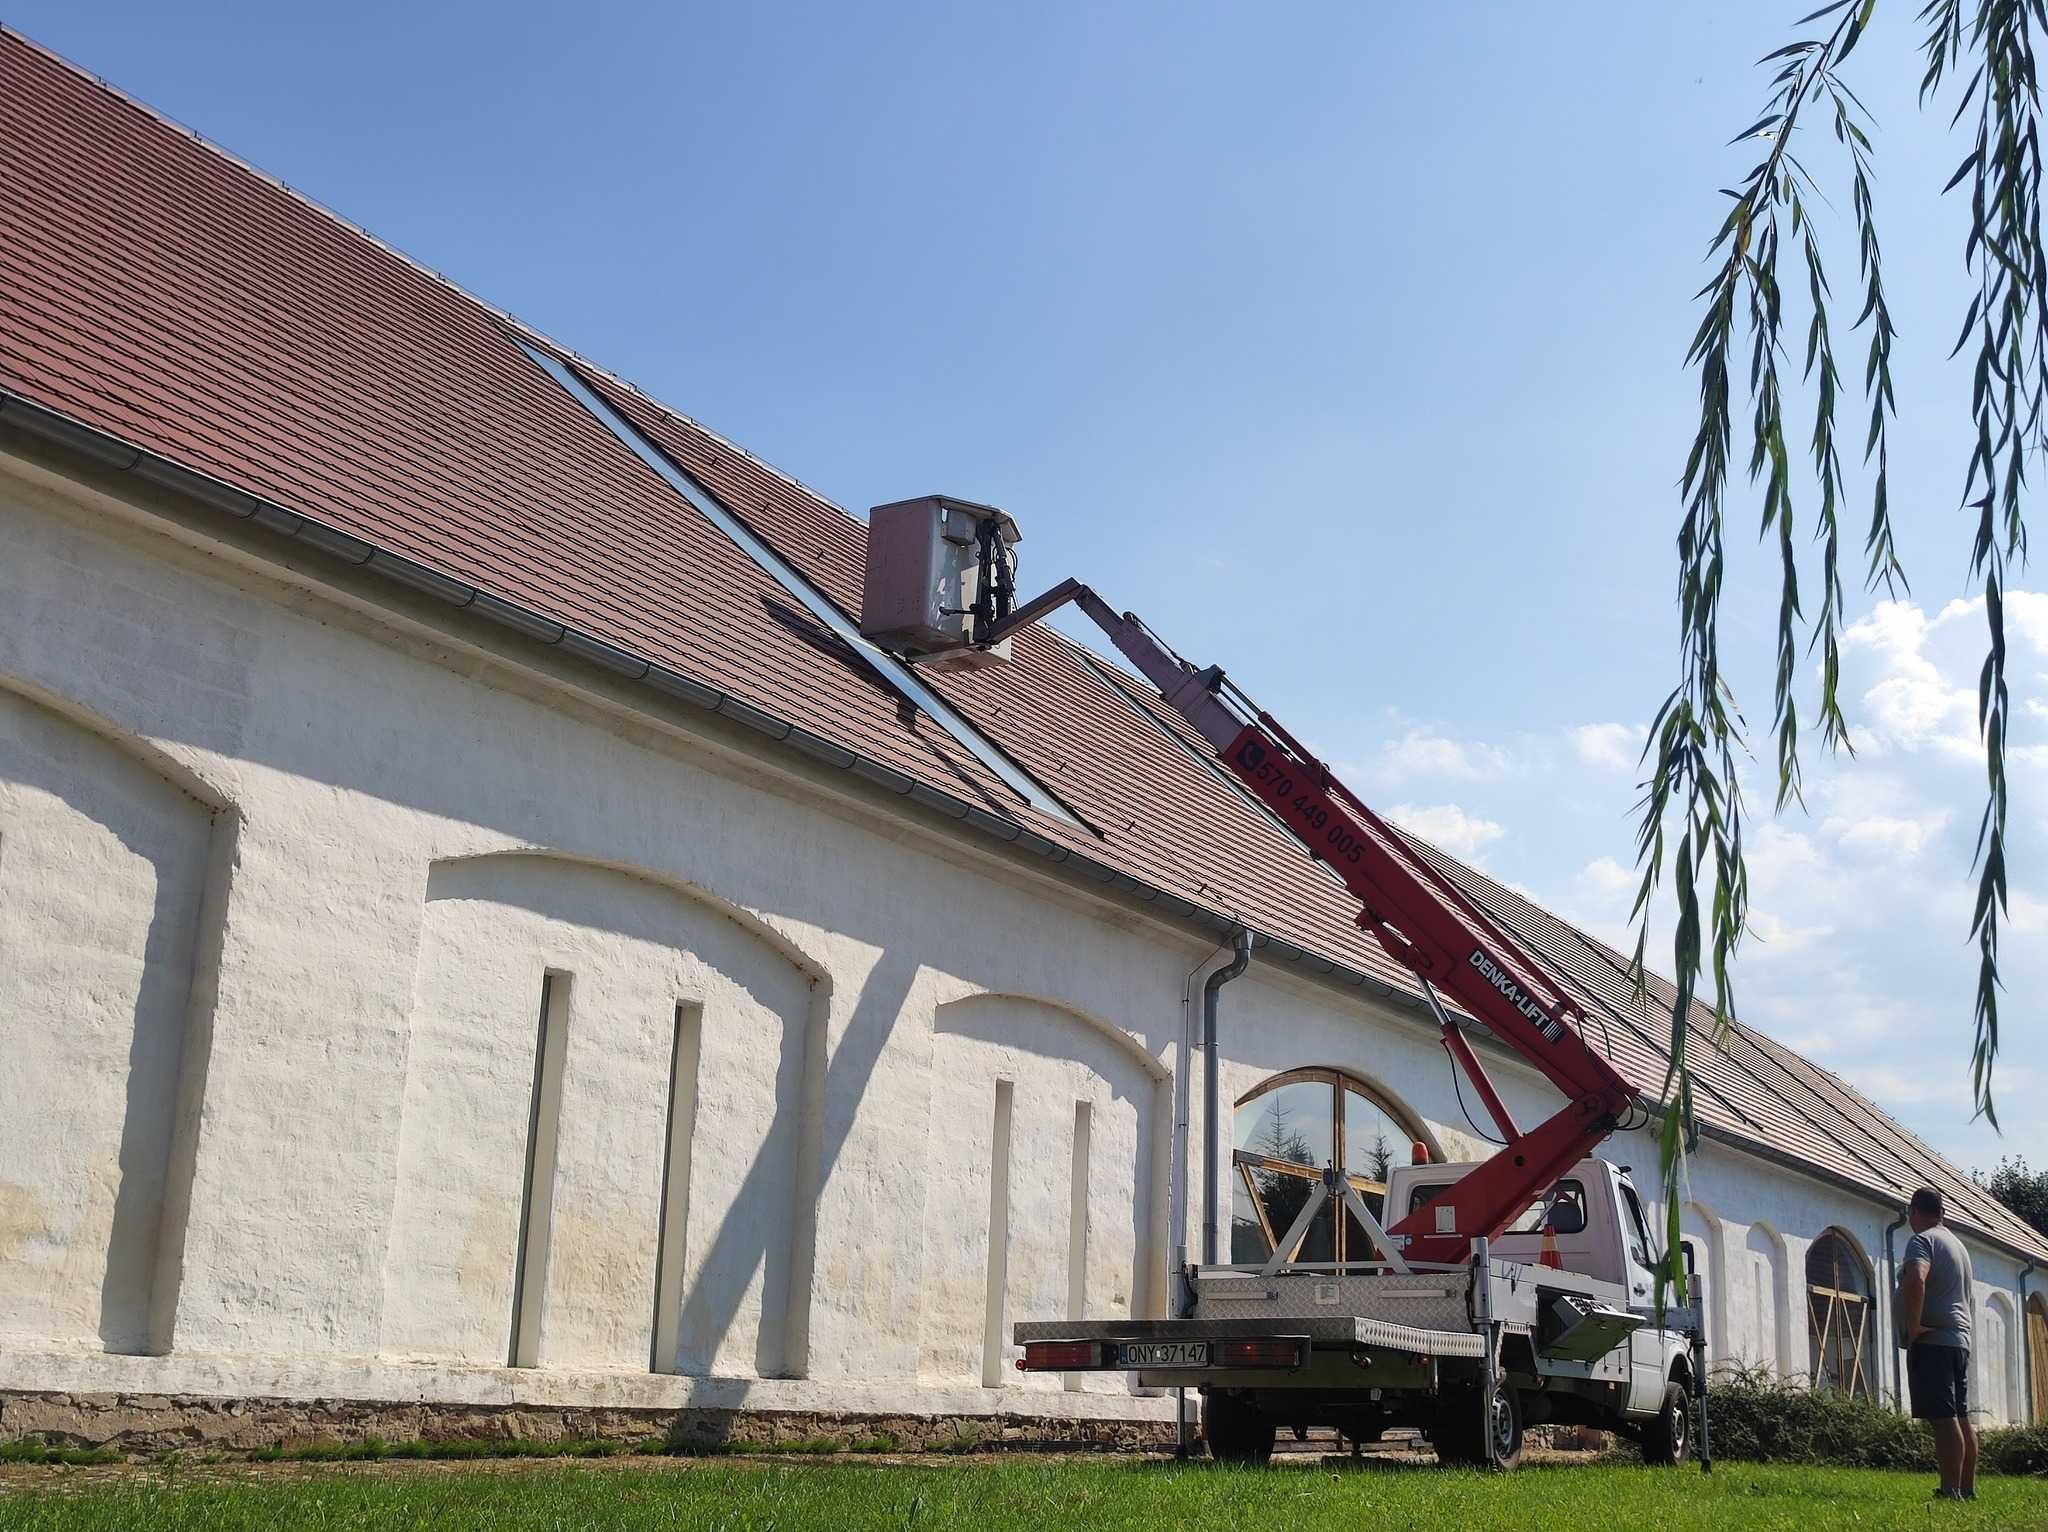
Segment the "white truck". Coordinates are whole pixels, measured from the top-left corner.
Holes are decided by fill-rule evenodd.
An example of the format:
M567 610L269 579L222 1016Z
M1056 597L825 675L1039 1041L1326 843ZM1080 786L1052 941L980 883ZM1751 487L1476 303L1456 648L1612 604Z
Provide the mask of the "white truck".
M1202 1390L1204 1438L1218 1460L1261 1463L1272 1455L1278 1430L1330 1426L1354 1442L1372 1442L1391 1426L1419 1427L1444 1462L1512 1468L1522 1457L1525 1426L1548 1422L1592 1425L1633 1437L1650 1463L1680 1464L1693 1453L1693 1408L1703 1377L1703 1332L1696 1303L1655 1312L1656 1251L1640 1199L1625 1169L1588 1157L1498 1238L1480 1241L1469 1263L1293 1263L1276 1255L1263 1264L1191 1267L1180 1319L1031 1321L1014 1326L1025 1371L1127 1371L1142 1386ZM1472 1164L1417 1164L1390 1171L1385 1206L1388 1212L1426 1207L1474 1168ZM1358 1196L1332 1172L1280 1244L1294 1249L1326 1197Z
M1558 980L1559 955L1523 940L1332 774L1310 751L1214 667L1196 667L1173 652L1142 622L1073 579L1014 607L1013 525L987 507L955 506L974 521L975 567L960 572L974 599L941 614L966 621L946 643L992 656L1014 631L1074 602L1215 752L1218 766L1357 898L1359 927L1412 976L1437 1019L1444 1044L1494 1120L1502 1146L1489 1160L1469 1165L1413 1165L1390 1173L1381 1221L1348 1177L1328 1167L1289 1230L1273 1237L1263 1265L1218 1263L1216 986L1244 970L1254 938L1240 927L1235 961L1209 978L1204 1026L1205 1164L1201 1262L1180 1261L1176 1317L1149 1321L1036 1321L1015 1327L1027 1370L1126 1370L1148 1385L1201 1388L1205 1436L1217 1457L1253 1461L1270 1456L1278 1428L1328 1424L1361 1441L1396 1423L1422 1426L1445 1460L1513 1466L1530 1421L1583 1422L1635 1434L1652 1461L1681 1462L1693 1445L1688 1393L1703 1371L1697 1309L1658 1314L1658 1272L1681 1296L1689 1287L1674 1251L1657 1251L1628 1175L1589 1155L1620 1126L1646 1123L1656 1111L1587 1035L1600 1000ZM1520 1056L1564 1094L1565 1106L1532 1128L1518 1125L1467 1035L1488 1037ZM1314 1216L1336 1197L1369 1235L1374 1260L1326 1266L1295 1262ZM1438 999L1439 986L1464 1013L1454 1016Z

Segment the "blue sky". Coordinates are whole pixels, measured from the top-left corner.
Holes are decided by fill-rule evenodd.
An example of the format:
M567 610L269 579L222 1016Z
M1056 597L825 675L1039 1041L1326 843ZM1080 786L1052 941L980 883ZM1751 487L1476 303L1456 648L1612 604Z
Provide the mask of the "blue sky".
M7 21L854 508L937 489L1004 504L1023 523L1026 589L1076 573L1142 614L1192 658L1222 663L1390 812L1617 941L1632 893L1630 816L1639 732L1673 677L1675 484L1696 410L1682 360L1705 239L1750 154L1725 142L1758 114L1757 58L1810 6L722 5L164 5L16 0ZM1900 409L1892 478L1913 602L1855 605L1847 678L1859 758L1810 764L1808 815L1754 811L1758 932L1737 979L1744 1015L1845 1074L1967 1166L2016 1150L2048 1162L2040 985L2048 942L2048 596L2014 601L2020 740L2002 1141L1970 1120L1966 1074L1974 952L1965 941L1979 785L1971 709L1982 610L1963 605L1966 528L1956 507L1967 377L1944 357L1960 317L1961 206L1935 196L1963 149L1914 107L1914 37L1904 8L1876 25L1851 70L1874 114ZM1728 646L1750 716L1767 716L1774 556L1748 542L1754 501L1740 501ZM1845 184L1817 142L1837 287L1854 287Z

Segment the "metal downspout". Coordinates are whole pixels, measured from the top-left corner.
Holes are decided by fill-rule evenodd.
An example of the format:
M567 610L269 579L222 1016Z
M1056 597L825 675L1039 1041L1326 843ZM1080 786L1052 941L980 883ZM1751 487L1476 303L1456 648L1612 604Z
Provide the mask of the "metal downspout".
M1902 1349L1899 1342L1897 1311L1897 1266L1893 1241L1895 1232L1908 1221L1903 1213L1885 1227L1883 1239L1887 1274L1887 1311L1890 1321L1892 1368L1894 1376L1894 1410L1905 1409L1902 1374Z
M1220 1069L1217 1054L1218 995L1222 986L1240 976L1248 966L1251 948L1251 932L1240 926L1234 933L1234 955L1231 963L1213 972L1205 982L1203 1026L1205 1114L1203 1263L1210 1266L1218 1263L1220 1190L1218 1157Z
M1169 1223L1171 1234L1168 1274L1172 1285L1168 1303L1171 1316L1186 1317L1190 1296L1186 1275L1190 1254L1191 1119L1194 1090L1194 1063L1201 1046L1197 997L1198 976L1232 946L1233 926L1224 930L1222 943L1189 970L1184 980L1180 1020L1179 1047L1174 1083L1174 1114L1170 1152Z

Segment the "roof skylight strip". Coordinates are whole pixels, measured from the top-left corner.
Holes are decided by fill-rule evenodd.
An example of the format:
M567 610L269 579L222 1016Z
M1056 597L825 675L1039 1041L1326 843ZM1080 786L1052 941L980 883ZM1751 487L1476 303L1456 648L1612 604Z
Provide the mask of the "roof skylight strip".
M818 621L854 651L906 699L932 717L959 744L1035 809L1079 828L1078 819L898 659L863 637L854 623L785 560L598 395L561 360L515 337L522 350L607 430L716 527Z

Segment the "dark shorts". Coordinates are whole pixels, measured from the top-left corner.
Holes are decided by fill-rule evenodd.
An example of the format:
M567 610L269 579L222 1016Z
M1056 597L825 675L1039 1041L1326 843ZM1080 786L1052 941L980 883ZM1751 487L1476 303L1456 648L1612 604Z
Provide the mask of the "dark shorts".
M1967 1348L1921 1342L1909 1347L1907 1354L1907 1371L1913 1416L1926 1421L1967 1417L1969 1352Z

